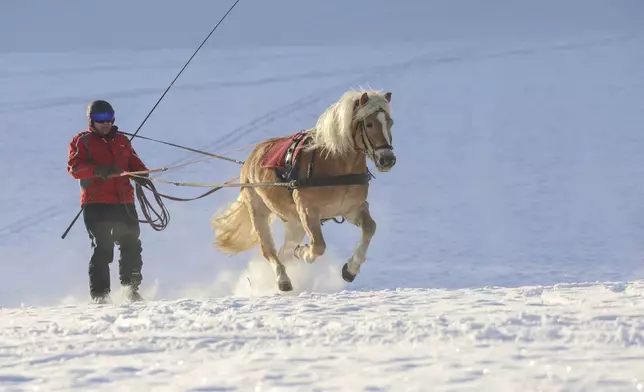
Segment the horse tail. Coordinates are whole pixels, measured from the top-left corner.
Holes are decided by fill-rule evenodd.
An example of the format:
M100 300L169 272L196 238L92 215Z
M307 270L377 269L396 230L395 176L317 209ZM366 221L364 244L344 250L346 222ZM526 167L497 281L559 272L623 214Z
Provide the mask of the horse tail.
M259 242L259 238L253 226L249 208L244 201L241 194L237 200L227 209L213 217L211 221L211 226L215 231L215 245L218 249L227 254L236 254L251 249Z

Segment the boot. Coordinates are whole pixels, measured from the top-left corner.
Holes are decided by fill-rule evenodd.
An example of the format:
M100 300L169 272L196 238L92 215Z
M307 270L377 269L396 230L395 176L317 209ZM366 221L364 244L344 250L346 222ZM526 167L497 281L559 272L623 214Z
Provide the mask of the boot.
M110 304L112 303L111 298L109 294L103 294L101 295L93 295L92 298L92 303L97 304Z
M144 301L144 299L140 294L138 290L138 286L126 286L125 293L125 297L127 301L131 303Z

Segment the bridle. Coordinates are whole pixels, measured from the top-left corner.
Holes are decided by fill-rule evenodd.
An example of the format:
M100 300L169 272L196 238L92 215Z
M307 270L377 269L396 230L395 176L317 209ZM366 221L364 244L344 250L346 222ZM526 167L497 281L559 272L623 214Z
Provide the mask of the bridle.
M362 140L362 144L364 145L365 149L357 148L356 146L356 150L362 152L366 155L371 157L375 162L377 157L376 156L376 151L383 149L393 150L393 146L391 144L387 143L374 147L373 143L370 139L368 133L366 129L365 120L363 119L356 122L356 125L359 130L359 133ZM380 108L373 113L386 112L384 109ZM392 140L392 136L390 133L390 140Z

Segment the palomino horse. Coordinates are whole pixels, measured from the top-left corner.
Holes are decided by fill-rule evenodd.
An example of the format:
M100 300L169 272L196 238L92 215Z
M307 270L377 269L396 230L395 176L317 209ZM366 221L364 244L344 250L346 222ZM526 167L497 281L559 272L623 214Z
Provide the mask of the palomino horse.
M367 199L370 175L367 166L367 156L373 161L378 171L387 173L396 163L392 145L391 93L382 94L372 90L347 92L320 116L315 127L292 136L275 138L258 143L241 169L240 182L250 186L241 188L239 197L227 210L213 217L211 225L215 231L215 246L226 254L234 254L251 249L259 243L262 255L273 267L279 291L292 291L292 284L283 262L292 256L310 263L325 252L326 246L321 227L322 220L341 216L354 225L362 229L362 237L349 261L342 268L342 278L352 283L366 259L366 253L377 226L370 214ZM271 218L276 216L282 219L285 229L285 242L277 253L270 229ZM280 158L289 171L285 172L266 163L269 155L274 154L278 144L289 147L286 158ZM253 187L252 183L285 183L289 183L291 187ZM310 244L302 244L305 233Z

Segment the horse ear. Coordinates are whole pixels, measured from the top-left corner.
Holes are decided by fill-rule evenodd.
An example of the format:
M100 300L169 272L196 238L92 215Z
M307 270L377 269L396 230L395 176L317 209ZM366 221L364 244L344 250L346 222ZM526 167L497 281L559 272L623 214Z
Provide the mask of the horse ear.
M392 94L391 92L387 92L384 96L386 100L390 103L391 102Z
M365 104L369 101L369 97L367 93L365 93L367 92L363 93L359 100L359 105L361 106Z

